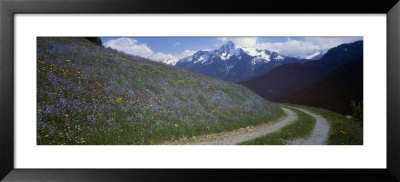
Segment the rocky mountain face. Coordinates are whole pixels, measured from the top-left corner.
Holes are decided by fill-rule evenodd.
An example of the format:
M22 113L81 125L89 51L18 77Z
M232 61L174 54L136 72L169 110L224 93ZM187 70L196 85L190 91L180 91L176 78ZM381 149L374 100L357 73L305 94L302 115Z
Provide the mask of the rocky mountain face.
M263 74L278 66L288 63L303 63L311 60L308 59L299 59L282 55L272 51L240 47L229 41L218 49L207 51L200 50L193 55L182 59L177 62L175 66L206 75L226 80L237 82L245 81Z

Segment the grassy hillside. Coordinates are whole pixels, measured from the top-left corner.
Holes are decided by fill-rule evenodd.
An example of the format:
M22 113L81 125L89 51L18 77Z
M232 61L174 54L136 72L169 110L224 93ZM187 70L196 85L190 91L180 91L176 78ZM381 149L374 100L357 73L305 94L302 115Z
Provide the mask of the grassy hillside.
M143 58L128 55L98 46L84 38L37 38L37 144L157 144L163 141L216 132L231 130L246 126L270 121L281 116L284 112L276 105L264 100L246 88L231 82L227 82L147 60Z
M313 83L301 89L295 91L287 95L280 97L277 101L281 102L288 103L318 107L344 114L352 114L353 110L351 103L353 101L358 104L361 104L363 99L363 58L361 58L351 61L347 63L337 70L329 74L324 78Z

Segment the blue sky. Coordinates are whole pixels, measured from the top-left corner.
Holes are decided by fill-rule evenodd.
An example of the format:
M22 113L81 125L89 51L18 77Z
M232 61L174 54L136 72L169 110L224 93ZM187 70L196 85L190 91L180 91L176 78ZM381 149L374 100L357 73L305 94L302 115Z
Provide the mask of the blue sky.
M257 49L266 49L271 51L275 51L281 54L288 56L303 58L313 54L317 51L323 51L341 44L362 40L362 37L101 37L104 46L109 47L131 54L149 58L157 61L167 59L179 59L191 55L199 50L211 50L219 47L228 41L232 41L237 45L241 47L245 47Z
M216 40L216 38L206 37L128 37L138 41L138 44L145 44L155 52L162 52L166 53L175 54L183 51L187 49L195 50L206 49L210 48L210 44L211 45L215 44ZM117 39L113 37L114 38L101 38L103 43L111 39Z

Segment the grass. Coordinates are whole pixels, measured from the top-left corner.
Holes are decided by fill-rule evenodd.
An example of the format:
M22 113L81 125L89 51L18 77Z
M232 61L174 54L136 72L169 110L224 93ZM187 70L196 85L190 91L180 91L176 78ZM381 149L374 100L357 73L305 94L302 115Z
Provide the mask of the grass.
M257 138L252 140L240 143L239 145L285 145L287 141L293 140L295 139L308 137L311 133L315 125L315 119L313 118L309 115L299 110L292 108L288 108L294 111L297 115L298 117L293 123L289 124L286 126L277 131L262 137Z
M363 145L363 122L357 120L353 118L346 118L344 115L323 109L313 107L298 105L291 105L293 106L306 109L312 112L320 115L326 118L330 125L330 129L328 143L330 145Z
M166 141L206 134L233 130L244 127L272 121L283 115L283 111L276 104L266 101L254 93L241 85L202 75L135 56L128 55L114 50L98 46L82 38L48 38L38 37L37 42L37 145L82 145L115 144L119 145L130 144L159 144Z

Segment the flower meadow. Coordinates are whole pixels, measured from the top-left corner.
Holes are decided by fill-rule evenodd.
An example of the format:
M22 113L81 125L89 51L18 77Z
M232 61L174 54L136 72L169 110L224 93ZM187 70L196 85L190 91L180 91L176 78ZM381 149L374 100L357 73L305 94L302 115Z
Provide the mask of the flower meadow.
M166 141L170 141L211 133L233 130L244 127L274 120L283 115L283 111L275 104L265 100L246 88L237 84L202 75L159 63L143 58L129 55L107 48L99 46L83 38L55 38L37 37L37 145L124 145L161 144Z

